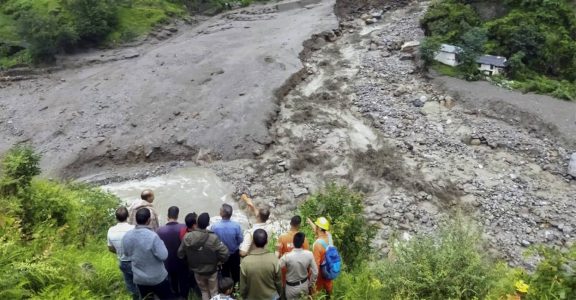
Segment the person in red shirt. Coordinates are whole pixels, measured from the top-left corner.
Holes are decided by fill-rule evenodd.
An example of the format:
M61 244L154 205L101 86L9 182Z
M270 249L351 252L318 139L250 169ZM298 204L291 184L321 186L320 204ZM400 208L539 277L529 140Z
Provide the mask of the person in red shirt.
M181 229L179 234L180 240L182 240L186 233L189 232L194 231L192 230L196 229L197 223L197 215L195 212L191 213L190 213L185 216L185 221L186 227Z

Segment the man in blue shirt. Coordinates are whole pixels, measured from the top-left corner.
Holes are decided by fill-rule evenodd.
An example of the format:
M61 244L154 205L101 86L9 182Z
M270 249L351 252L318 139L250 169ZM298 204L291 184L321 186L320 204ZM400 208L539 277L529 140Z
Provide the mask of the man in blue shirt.
M243 241L243 237L241 227L237 222L230 220L233 213L233 208L227 204L223 204L220 210L220 216L222 217L222 221L212 226L212 230L228 248L230 255L227 261L222 267L222 275L225 277L231 277L235 284L240 280L240 259L239 246Z
M181 242L180 237L180 232L186 228L186 225L178 223L179 207L173 206L168 209L168 222L157 230L157 234L164 243L168 251L168 258L163 262L168 272L172 291L185 299L188 299L188 297L190 286L188 278L189 274L186 260L178 259L177 252Z
M148 294L154 294L161 299L174 299L168 279L168 273L165 268L163 261L167 259L168 255L168 251L162 240L159 237L149 226L151 215L150 210L146 208L141 208L136 213L136 228L127 232L122 239L123 250L127 260L131 261L134 282L138 288L142 299L147 299Z

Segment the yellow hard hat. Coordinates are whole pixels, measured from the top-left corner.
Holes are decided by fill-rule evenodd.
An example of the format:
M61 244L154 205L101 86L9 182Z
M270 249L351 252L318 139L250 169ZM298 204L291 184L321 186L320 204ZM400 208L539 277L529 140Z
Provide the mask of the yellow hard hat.
M529 285L527 284L522 280L519 280L515 282L515 287L517 291L523 293L527 293L529 288Z
M330 225L329 221L325 218L324 217L320 217L313 223L317 226L322 229L327 231L330 229Z

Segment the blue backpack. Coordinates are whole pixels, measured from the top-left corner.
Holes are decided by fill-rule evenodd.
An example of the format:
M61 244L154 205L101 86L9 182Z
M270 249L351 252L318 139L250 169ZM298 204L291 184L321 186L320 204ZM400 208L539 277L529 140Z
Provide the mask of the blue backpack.
M317 239L319 241L326 251L324 260L320 266L322 274L324 278L329 280L333 280L337 278L341 271L341 258L336 247L332 245L328 245L323 239Z

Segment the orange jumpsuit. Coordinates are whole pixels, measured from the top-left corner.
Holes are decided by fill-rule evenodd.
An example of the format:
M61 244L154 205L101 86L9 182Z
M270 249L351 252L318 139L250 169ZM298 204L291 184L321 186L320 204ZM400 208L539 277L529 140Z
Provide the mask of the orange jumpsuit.
M324 290L329 294L332 294L333 284L332 280L328 280L324 278L322 274L320 265L321 265L325 258L325 254L326 250L321 243L317 241L313 245L313 253L316 264L318 268L318 279L317 277L315 292L318 292ZM330 245L330 239L326 233L321 233L318 237L318 239L323 239L326 243L326 244Z

